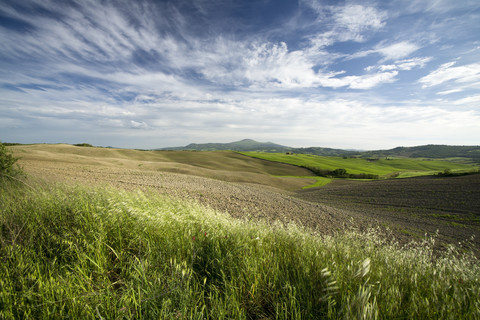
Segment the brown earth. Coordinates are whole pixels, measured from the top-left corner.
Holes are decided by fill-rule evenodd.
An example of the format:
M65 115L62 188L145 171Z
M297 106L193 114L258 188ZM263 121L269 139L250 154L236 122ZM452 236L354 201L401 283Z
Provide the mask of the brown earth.
M396 233L406 239L421 239L426 233L431 234L438 232L438 239L442 242L449 243L470 242L476 249L480 248L480 174L452 177L438 177L432 176L403 179L381 180L365 182L338 180L324 187L308 189L298 192L298 197L304 200L325 204L348 211L368 219L375 224L388 227Z
M127 189L153 188L162 194L192 200L230 214L234 217L256 221L261 220L286 224L292 221L323 234L329 234L352 227L363 229L370 226L388 227L396 238L402 242L421 239L427 233L431 235L437 232L440 243L454 243L470 241L477 251L480 245L480 175L446 178L429 177L362 182L343 180L337 180L324 187L301 190L302 186L310 185L315 180L307 178L289 178L280 176L312 176L311 172L298 167L251 158L232 152L141 151L135 150L79 147L68 145L22 145L11 147L15 155L22 159L18 162L31 177L64 182L74 182L82 184L111 185Z

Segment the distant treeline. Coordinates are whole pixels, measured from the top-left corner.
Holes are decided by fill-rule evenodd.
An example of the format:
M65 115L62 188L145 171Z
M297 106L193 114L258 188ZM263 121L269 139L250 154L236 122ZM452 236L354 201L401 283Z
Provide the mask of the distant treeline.
M80 143L78 144L73 144L74 146L83 147L92 147L94 146L88 143Z
M372 174L363 173L357 174L348 173L346 169L340 168L333 170L322 169L317 167L305 166L301 166L311 171L317 175L318 176L327 177L340 178L363 179L378 179L379 177L378 175Z
M468 175L475 174L480 174L480 169L476 170L469 171L465 172L453 172L453 171L449 169L445 169L443 172L439 172L438 171L437 176L446 177L451 177Z
M4 142L0 144L3 144L5 146L10 146L21 145L21 143L14 143L13 143Z

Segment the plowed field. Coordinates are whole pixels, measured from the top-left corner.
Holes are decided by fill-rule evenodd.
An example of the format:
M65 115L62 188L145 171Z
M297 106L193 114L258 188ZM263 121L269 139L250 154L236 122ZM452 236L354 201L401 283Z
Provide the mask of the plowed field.
M298 197L304 200L325 204L338 208L344 209L368 219L377 224L387 226L406 237L421 238L426 233L432 234L438 231L440 239L446 242L458 243L473 238L472 242L478 249L480 242L480 174L455 177L424 177L363 182L347 181L338 180L322 188L309 189L298 192Z

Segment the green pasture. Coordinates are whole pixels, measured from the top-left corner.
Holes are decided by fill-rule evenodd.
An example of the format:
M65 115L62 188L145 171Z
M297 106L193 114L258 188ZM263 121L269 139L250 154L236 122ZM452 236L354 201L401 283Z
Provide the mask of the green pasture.
M439 160L433 160L404 158L388 159L384 158L376 160L372 160L357 158L330 157L302 154L265 153L259 152L242 152L243 155L266 160L290 164L302 167L306 167L317 168L325 170L346 169L348 173L356 174L360 174L364 173L377 175L381 177L390 177L393 175L400 177L408 177L434 174L448 169L454 172L467 172L479 168L472 165Z

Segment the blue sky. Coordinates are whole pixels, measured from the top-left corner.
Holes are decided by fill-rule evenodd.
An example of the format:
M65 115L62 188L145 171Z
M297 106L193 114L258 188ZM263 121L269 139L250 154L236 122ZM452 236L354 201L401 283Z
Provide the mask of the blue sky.
M75 143L86 142L96 145L132 148L152 148L185 145L189 143L229 142L247 138L298 147L317 146L338 148L375 149L431 144L480 145L480 2L476 0L401 0L383 1L253 0L99 1L3 0L0 9L0 141L27 143Z

